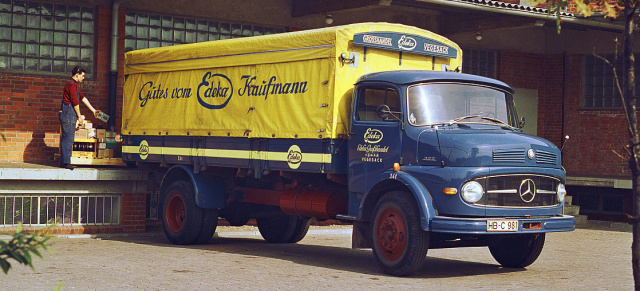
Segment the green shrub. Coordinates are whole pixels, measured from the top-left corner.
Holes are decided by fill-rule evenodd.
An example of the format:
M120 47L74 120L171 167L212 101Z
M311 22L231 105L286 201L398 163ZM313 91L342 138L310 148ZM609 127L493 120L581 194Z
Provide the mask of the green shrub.
M45 233L51 226L44 228L33 233L22 232L22 224L18 224L17 230L13 233L2 232L1 235L8 235L12 237L10 240L6 241L0 239L0 267L6 275L11 267L10 260L14 260L21 264L34 268L32 264L33 261L32 254L38 257L42 258L42 255L39 250L40 248L46 250L47 252L51 252L49 248L44 244L52 237Z

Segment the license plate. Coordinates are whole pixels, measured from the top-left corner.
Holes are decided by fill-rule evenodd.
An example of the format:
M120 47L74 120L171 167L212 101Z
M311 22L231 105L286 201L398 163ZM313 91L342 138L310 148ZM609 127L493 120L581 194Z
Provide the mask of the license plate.
M517 232L518 230L518 224L519 226L518 220L487 220L487 231L490 232Z

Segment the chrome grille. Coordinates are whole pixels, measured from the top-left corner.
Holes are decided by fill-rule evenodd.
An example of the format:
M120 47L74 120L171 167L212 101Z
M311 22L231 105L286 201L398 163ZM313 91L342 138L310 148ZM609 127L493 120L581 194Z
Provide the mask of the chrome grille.
M551 152L541 150L537 150L536 153L536 162L538 163L551 164L556 164L557 162L557 155Z
M492 153L494 163L525 163L525 149L508 149L506 150L493 150L493 155Z
M485 194L481 200L475 203L488 206L517 207L537 207L554 206L559 204L557 199L556 190L560 180L556 178L545 176L521 175L506 175L504 176L494 176L481 178L476 180L485 187ZM524 181L532 181L535 185L536 191L535 195L530 202L525 202L530 197L521 198L520 189ZM523 190L527 190L525 186Z

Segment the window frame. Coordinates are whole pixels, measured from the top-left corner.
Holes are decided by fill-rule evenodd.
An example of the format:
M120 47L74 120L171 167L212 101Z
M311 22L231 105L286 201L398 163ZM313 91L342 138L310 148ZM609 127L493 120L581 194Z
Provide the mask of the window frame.
M619 110L623 109L622 100L615 84L615 78L610 66L596 56L590 55L583 55L581 58L581 83L580 87L581 93L580 98L580 109L587 110ZM618 59L615 69L621 79L622 61ZM612 62L614 54L603 54L602 56ZM603 85L596 87L595 85L589 86L588 81L590 77L594 83L599 81L599 85ZM597 71L596 65L601 67L601 71L602 75L596 75ZM590 70L589 66L591 62L598 62L598 64L594 64L594 69ZM601 92L599 99L603 101L596 101L596 93ZM640 84L636 84L636 94L639 94ZM636 64L636 72L640 68L640 64ZM600 103L602 106L596 106L596 103ZM608 99L612 102L605 103ZM612 93L608 96L606 96L608 92ZM612 105L606 106L608 104Z
M125 20L125 32L124 36L125 48L125 53L134 50L150 48L171 46L175 45L253 36L272 34L285 32L285 29L281 27L275 27L218 21L201 18L159 14L136 11L131 11L126 13Z
M376 85L370 85L359 88L357 97L355 105L357 109L354 111L355 117L356 122L380 122L385 123L398 122L401 120L393 119L384 120L377 118L373 120L368 119L364 120L360 118L361 109L361 104L365 104L362 106L366 106L366 102L361 102L362 100L366 101L368 95L366 93L367 90L371 90L384 91L384 104L389 105L389 92L395 92L398 108L390 108L392 112L395 109L401 114L398 118L402 119L402 99L400 90L392 86ZM372 112L366 112L377 114L375 110ZM391 98L395 98L392 95Z
M492 50L484 50L480 49L466 48L463 53L463 64L462 69L463 73L471 74L496 79L497 77L498 51Z
M86 69L87 78L91 78L95 73L96 52L95 45L97 34L97 10L95 5L71 5L60 3L53 3L34 0L30 1L0 0L0 18L5 18L4 22L0 19L0 38L0 72L52 76L68 76L73 67L79 65ZM21 64L14 67L17 62Z

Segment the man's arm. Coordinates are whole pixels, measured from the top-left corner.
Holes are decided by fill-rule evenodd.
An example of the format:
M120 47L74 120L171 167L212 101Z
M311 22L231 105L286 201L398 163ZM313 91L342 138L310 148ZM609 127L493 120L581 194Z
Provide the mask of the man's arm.
M84 98L83 96L82 101L92 112L95 118L97 115L100 111L101 110L96 110L90 103L88 99L85 96Z
M82 123L83 123L84 119L80 112L79 104L74 106L73 107L78 117L76 123L76 129L78 129Z

